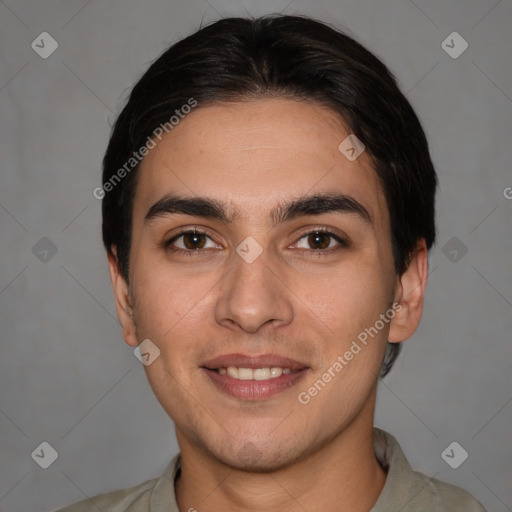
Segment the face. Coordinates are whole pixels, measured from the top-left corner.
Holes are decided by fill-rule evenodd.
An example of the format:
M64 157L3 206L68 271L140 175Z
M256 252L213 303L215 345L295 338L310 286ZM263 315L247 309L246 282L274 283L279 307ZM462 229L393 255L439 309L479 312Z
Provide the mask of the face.
M194 447L231 466L261 470L288 465L327 444L363 413L371 422L376 381L391 329L398 342L414 329L392 305L403 298L403 284L394 272L388 211L382 188L365 151L352 162L337 148L349 133L334 113L316 104L285 99L264 99L256 101L197 107L145 157L141 165L134 203L129 287L111 264L111 268L125 340L133 346L148 338L160 349L160 356L145 368L150 384L162 406L174 420L181 448Z

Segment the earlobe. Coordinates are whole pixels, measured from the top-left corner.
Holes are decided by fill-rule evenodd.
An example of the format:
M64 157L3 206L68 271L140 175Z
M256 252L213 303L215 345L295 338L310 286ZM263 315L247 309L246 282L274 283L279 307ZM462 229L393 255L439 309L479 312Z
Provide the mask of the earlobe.
M134 313L130 297L129 289L128 285L119 268L116 248L114 245L108 255L108 260L110 276L115 299L117 314L122 328L124 341L129 345L136 347L138 344L134 319Z
M401 342L411 337L417 328L421 319L423 310L424 298L428 276L428 249L427 251L425 240L421 239L417 244L412 254L410 262L407 269L398 279L395 294L395 302L401 306L395 309L396 313L390 324L390 329L388 338L390 342Z

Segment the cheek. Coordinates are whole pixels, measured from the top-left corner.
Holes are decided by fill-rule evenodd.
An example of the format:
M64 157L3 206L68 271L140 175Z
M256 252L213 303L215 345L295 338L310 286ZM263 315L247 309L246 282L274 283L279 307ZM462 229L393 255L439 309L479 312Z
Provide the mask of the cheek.
M389 325L379 320L389 307L390 288L385 277L389 271L374 260L365 260L361 257L356 261L339 268L337 272L323 282L308 280L304 287L307 298L304 302L307 306L304 310L306 324L317 327L316 332L326 332L319 347L322 351L321 368L317 368L311 380L305 383L302 390L307 391L326 371L331 373L325 377L330 381L320 393L317 388L323 389L321 385L311 391L320 395L312 400L320 412L327 403L342 416L350 412L354 413L373 388L385 350Z
M146 250L139 253L133 260L133 270L132 287L134 295L137 299L136 312L138 327L147 329L151 332L162 334L170 331L187 315L192 314L194 309L200 303L202 295L202 286L197 276L190 276L180 272L177 267L172 265L154 250Z
M138 340L149 338L158 346L167 370L176 375L184 376L189 372L196 369L194 363L197 358L197 347L204 345L204 340L211 331L211 320L213 316L215 283L219 280L207 274L187 275L178 272L169 265L161 266L151 265L140 266L134 280L134 293L137 298L135 310L135 318Z
M390 271L378 261L359 256L345 262L328 274L320 276L308 276L303 274L295 282L293 288L297 289L297 284L301 283L297 293L314 317L323 322L326 326L336 333L343 334L345 338L374 323L381 313L385 312L389 305L389 299L391 295L389 280L384 278Z

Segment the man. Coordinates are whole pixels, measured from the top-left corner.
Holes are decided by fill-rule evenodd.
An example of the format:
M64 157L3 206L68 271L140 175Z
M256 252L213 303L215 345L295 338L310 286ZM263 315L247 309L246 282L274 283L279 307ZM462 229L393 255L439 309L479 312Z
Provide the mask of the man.
M103 231L118 314L126 343L139 348L147 377L157 398L174 422L180 450L160 479L83 501L64 510L71 512L97 510L145 512L265 510L280 511L483 511L483 507L464 491L413 471L394 437L373 427L377 380L390 370L401 342L413 335L420 321L428 272L428 252L435 240L434 205L436 178L422 126L387 68L357 42L326 25L304 17L270 16L258 19L224 19L206 27L168 49L139 80L117 121L104 159L103 185L94 194L103 199Z

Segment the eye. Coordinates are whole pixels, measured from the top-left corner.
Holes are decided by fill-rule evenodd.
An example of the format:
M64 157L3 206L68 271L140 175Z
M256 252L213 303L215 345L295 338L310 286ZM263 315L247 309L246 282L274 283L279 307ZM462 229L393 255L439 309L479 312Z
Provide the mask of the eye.
M297 243L297 248L306 249L317 251L325 251L337 246L347 247L348 245L346 241L336 234L326 229L314 229L304 234Z
M175 236L165 243L165 246L171 250L187 252L203 249L208 249L217 248L217 244L204 232L196 230L187 230L189 231L184 231Z
M205 251L209 249L222 249L206 232L195 229L191 230L182 231L164 243L164 247L173 252L191 254L197 252ZM303 249L319 253L330 253L349 245L343 238L326 228L316 228L302 235L295 245L298 249Z

